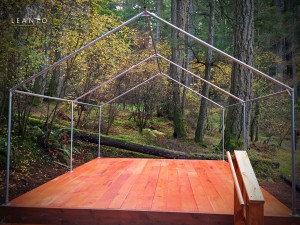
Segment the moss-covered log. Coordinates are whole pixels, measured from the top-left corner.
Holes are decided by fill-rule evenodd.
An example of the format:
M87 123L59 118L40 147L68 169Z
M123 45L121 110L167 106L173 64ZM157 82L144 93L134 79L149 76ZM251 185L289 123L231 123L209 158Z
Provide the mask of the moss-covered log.
M101 145L103 145L116 148L129 150L146 154L158 156L166 158L184 159L189 158L189 155L185 153L166 149L152 146L150 146L129 142L122 140L104 136L101 136ZM75 136L77 138L83 141L87 141L93 143L98 143L98 137L99 136L88 133L82 132L77 132Z
M165 158L180 159L220 159L220 156L216 155L206 155L190 154L182 152L151 146L133 143L122 140L104 136L101 136L101 145L103 145L120 149L123 149L136 152L157 156ZM83 141L87 141L93 143L98 143L98 136L90 133L82 132L76 132L75 137L75 138L79 139Z

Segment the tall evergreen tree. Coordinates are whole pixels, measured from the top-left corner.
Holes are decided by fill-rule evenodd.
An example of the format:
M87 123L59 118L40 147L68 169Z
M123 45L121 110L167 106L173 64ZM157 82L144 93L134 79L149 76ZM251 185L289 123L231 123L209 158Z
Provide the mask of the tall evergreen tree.
M235 6L235 21L234 44L234 56L249 65L253 65L253 53L254 31L254 0L237 0ZM235 106L229 107L226 118L225 139L225 148L232 150L238 146L240 141L243 137L243 108L240 104ZM235 95L245 100L250 99L252 95L252 72L239 64L233 63L231 77L231 83L230 92ZM248 102L246 109L246 129L248 130L251 108ZM229 100L229 104L233 104L237 102L231 98ZM246 137L246 143L248 143Z

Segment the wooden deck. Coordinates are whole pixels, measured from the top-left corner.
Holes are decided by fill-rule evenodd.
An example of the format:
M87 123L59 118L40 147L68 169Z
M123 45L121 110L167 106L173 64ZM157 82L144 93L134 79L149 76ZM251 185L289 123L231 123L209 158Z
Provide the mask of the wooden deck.
M233 181L229 165L226 161L154 159L124 159L103 158L93 160L27 193L11 201L9 206L1 206L0 211L0 216L5 216L7 222L12 222L54 224L199 224L233 224ZM274 197L267 192L263 190L265 201L265 224L300 224L295 218L289 217L290 209L281 203Z

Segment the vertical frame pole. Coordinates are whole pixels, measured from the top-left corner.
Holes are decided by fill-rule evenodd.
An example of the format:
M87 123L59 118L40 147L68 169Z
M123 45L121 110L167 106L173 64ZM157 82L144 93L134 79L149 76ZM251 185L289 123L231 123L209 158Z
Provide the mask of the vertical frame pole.
M222 159L225 160L225 121L224 123L225 115L225 108L222 108L222 152L223 156L222 154Z
M244 144L244 150L247 150L247 131L246 116L246 102L244 102L243 105L243 128Z
M11 145L11 125L12 107L12 94L13 94L11 90L9 92L9 103L8 120L8 129L7 146L7 160L6 177L6 187L5 200L5 204L8 205L9 201L9 186L10 168L10 163Z
M297 214L296 205L296 144L295 125L295 103L294 88L291 92L291 119L292 145L292 215L296 215Z
M99 116L99 130L98 145L98 158L101 158L101 128L102 114L102 107L100 107Z
M70 145L70 172L72 172L73 168L72 160L73 156L72 158L73 148L73 142L74 126L74 101L72 101L71 104L71 130Z

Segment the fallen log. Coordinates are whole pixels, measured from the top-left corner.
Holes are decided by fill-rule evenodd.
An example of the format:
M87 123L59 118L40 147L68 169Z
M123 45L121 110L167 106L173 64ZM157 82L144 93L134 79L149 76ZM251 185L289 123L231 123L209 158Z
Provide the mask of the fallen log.
M292 186L292 181L289 177L284 175L280 175L280 176L288 185ZM300 192L300 187L297 183L295 186L296 186L296 191L299 192Z
M150 155L173 159L192 159L213 160L217 160L221 159L221 155L211 154L204 154L206 155L198 154L191 154L183 152L171 150L163 148L145 145L133 143L118 139L105 136L101 136L100 143L101 141L101 145L112 147L119 149L122 149L137 152ZM76 131L74 135L75 138L92 143L98 144L98 135L96 135L89 133L80 131Z
M180 159L189 159L192 157L188 154L183 152L175 151L167 149L151 146L133 143L109 137L103 136L101 136L101 145L132 151L146 154L153 155L165 158ZM74 134L75 138L79 139L83 141L87 141L91 143L94 143L98 144L98 136L96 135L84 132L76 132L76 134Z

